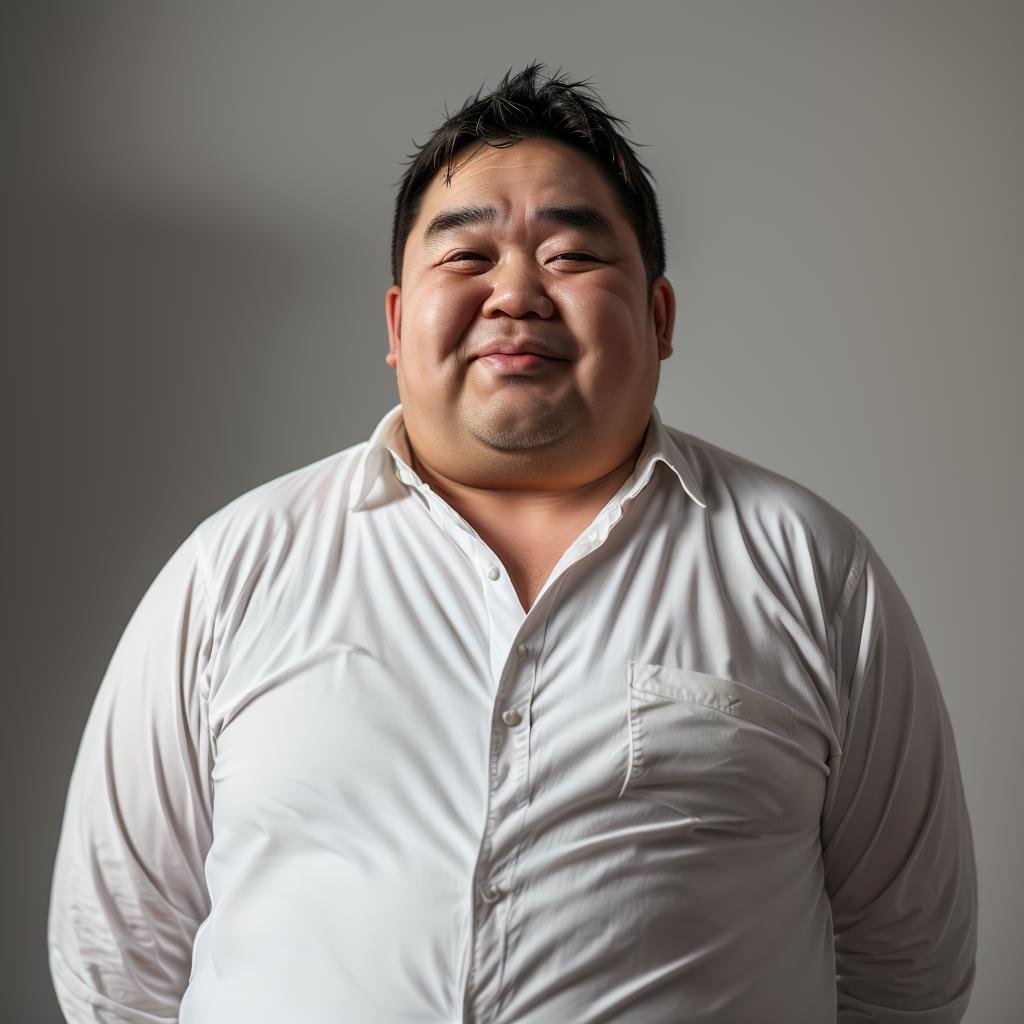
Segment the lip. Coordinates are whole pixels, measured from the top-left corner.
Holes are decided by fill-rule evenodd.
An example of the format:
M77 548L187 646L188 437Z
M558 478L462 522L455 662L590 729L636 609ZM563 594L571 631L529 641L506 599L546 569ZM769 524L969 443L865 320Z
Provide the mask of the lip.
M556 360L567 361L568 357L563 346L554 345L544 340L530 337L522 337L517 339L496 339L483 346L475 355L478 358L497 354L514 356L530 354Z
M567 364L567 360L542 355L532 352L493 352L477 357L499 372L519 374L533 372L561 364Z

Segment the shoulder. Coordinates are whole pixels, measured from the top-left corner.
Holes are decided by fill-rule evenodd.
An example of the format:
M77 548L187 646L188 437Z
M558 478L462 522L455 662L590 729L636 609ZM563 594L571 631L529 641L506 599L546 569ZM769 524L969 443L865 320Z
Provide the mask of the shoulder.
M199 550L209 588L220 592L237 590L243 581L251 578L263 568L281 565L297 547L317 547L330 540L324 536L342 528L354 471L368 442L364 441L252 487L206 517L195 529L193 535Z
M746 555L768 570L784 571L814 588L835 613L841 614L851 595L868 552L869 541L858 525L846 514L810 487L777 471L695 435L672 427L665 428L688 462L703 492L709 524L709 536L721 543L742 545Z

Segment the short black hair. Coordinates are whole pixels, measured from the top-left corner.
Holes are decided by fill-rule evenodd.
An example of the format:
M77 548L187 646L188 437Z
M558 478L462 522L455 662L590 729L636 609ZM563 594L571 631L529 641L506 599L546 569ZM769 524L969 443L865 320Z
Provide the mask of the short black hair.
M391 257L393 283L401 284L402 263L407 239L421 208L423 195L439 169L446 164L445 184L450 183L455 154L475 141L496 148L506 148L526 138L550 138L569 145L593 158L618 195L623 213L634 228L645 267L649 301L654 281L665 272L665 244L652 173L636 156L632 143L620 129L628 124L611 113L587 81L570 81L559 72L542 77L544 65L535 61L513 76L511 67L491 93L481 96L482 87L453 115L449 115L428 141L408 157L410 164L401 179L394 212Z

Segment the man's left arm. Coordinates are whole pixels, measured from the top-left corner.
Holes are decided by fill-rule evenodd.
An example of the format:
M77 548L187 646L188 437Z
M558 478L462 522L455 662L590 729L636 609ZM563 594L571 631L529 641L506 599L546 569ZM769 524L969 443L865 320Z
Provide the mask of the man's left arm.
M837 626L837 673L845 716L841 756L834 762L821 828L826 884L834 917L839 1024L915 1022L922 1024L955 1024L962 1019L973 984L976 942L977 886L971 833L951 724L922 634L902 592L869 541L862 537L863 547L847 581L852 594Z

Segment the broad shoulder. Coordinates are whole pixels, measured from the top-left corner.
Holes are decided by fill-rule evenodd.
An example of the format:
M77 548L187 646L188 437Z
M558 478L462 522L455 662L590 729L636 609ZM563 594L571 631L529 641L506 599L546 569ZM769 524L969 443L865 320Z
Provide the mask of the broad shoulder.
M368 442L364 441L261 483L242 493L206 517L194 531L209 578L220 582L248 577L260 566L270 561L281 560L301 537L303 544L315 547L324 541L323 533L341 527L357 463Z
M814 583L832 607L839 610L849 597L848 589L866 555L868 542L864 533L850 517L813 489L781 472L693 434L666 425L667 432L686 459L700 484L706 503L709 537L721 543L742 544L751 558L768 568L778 566L794 576L813 569Z

